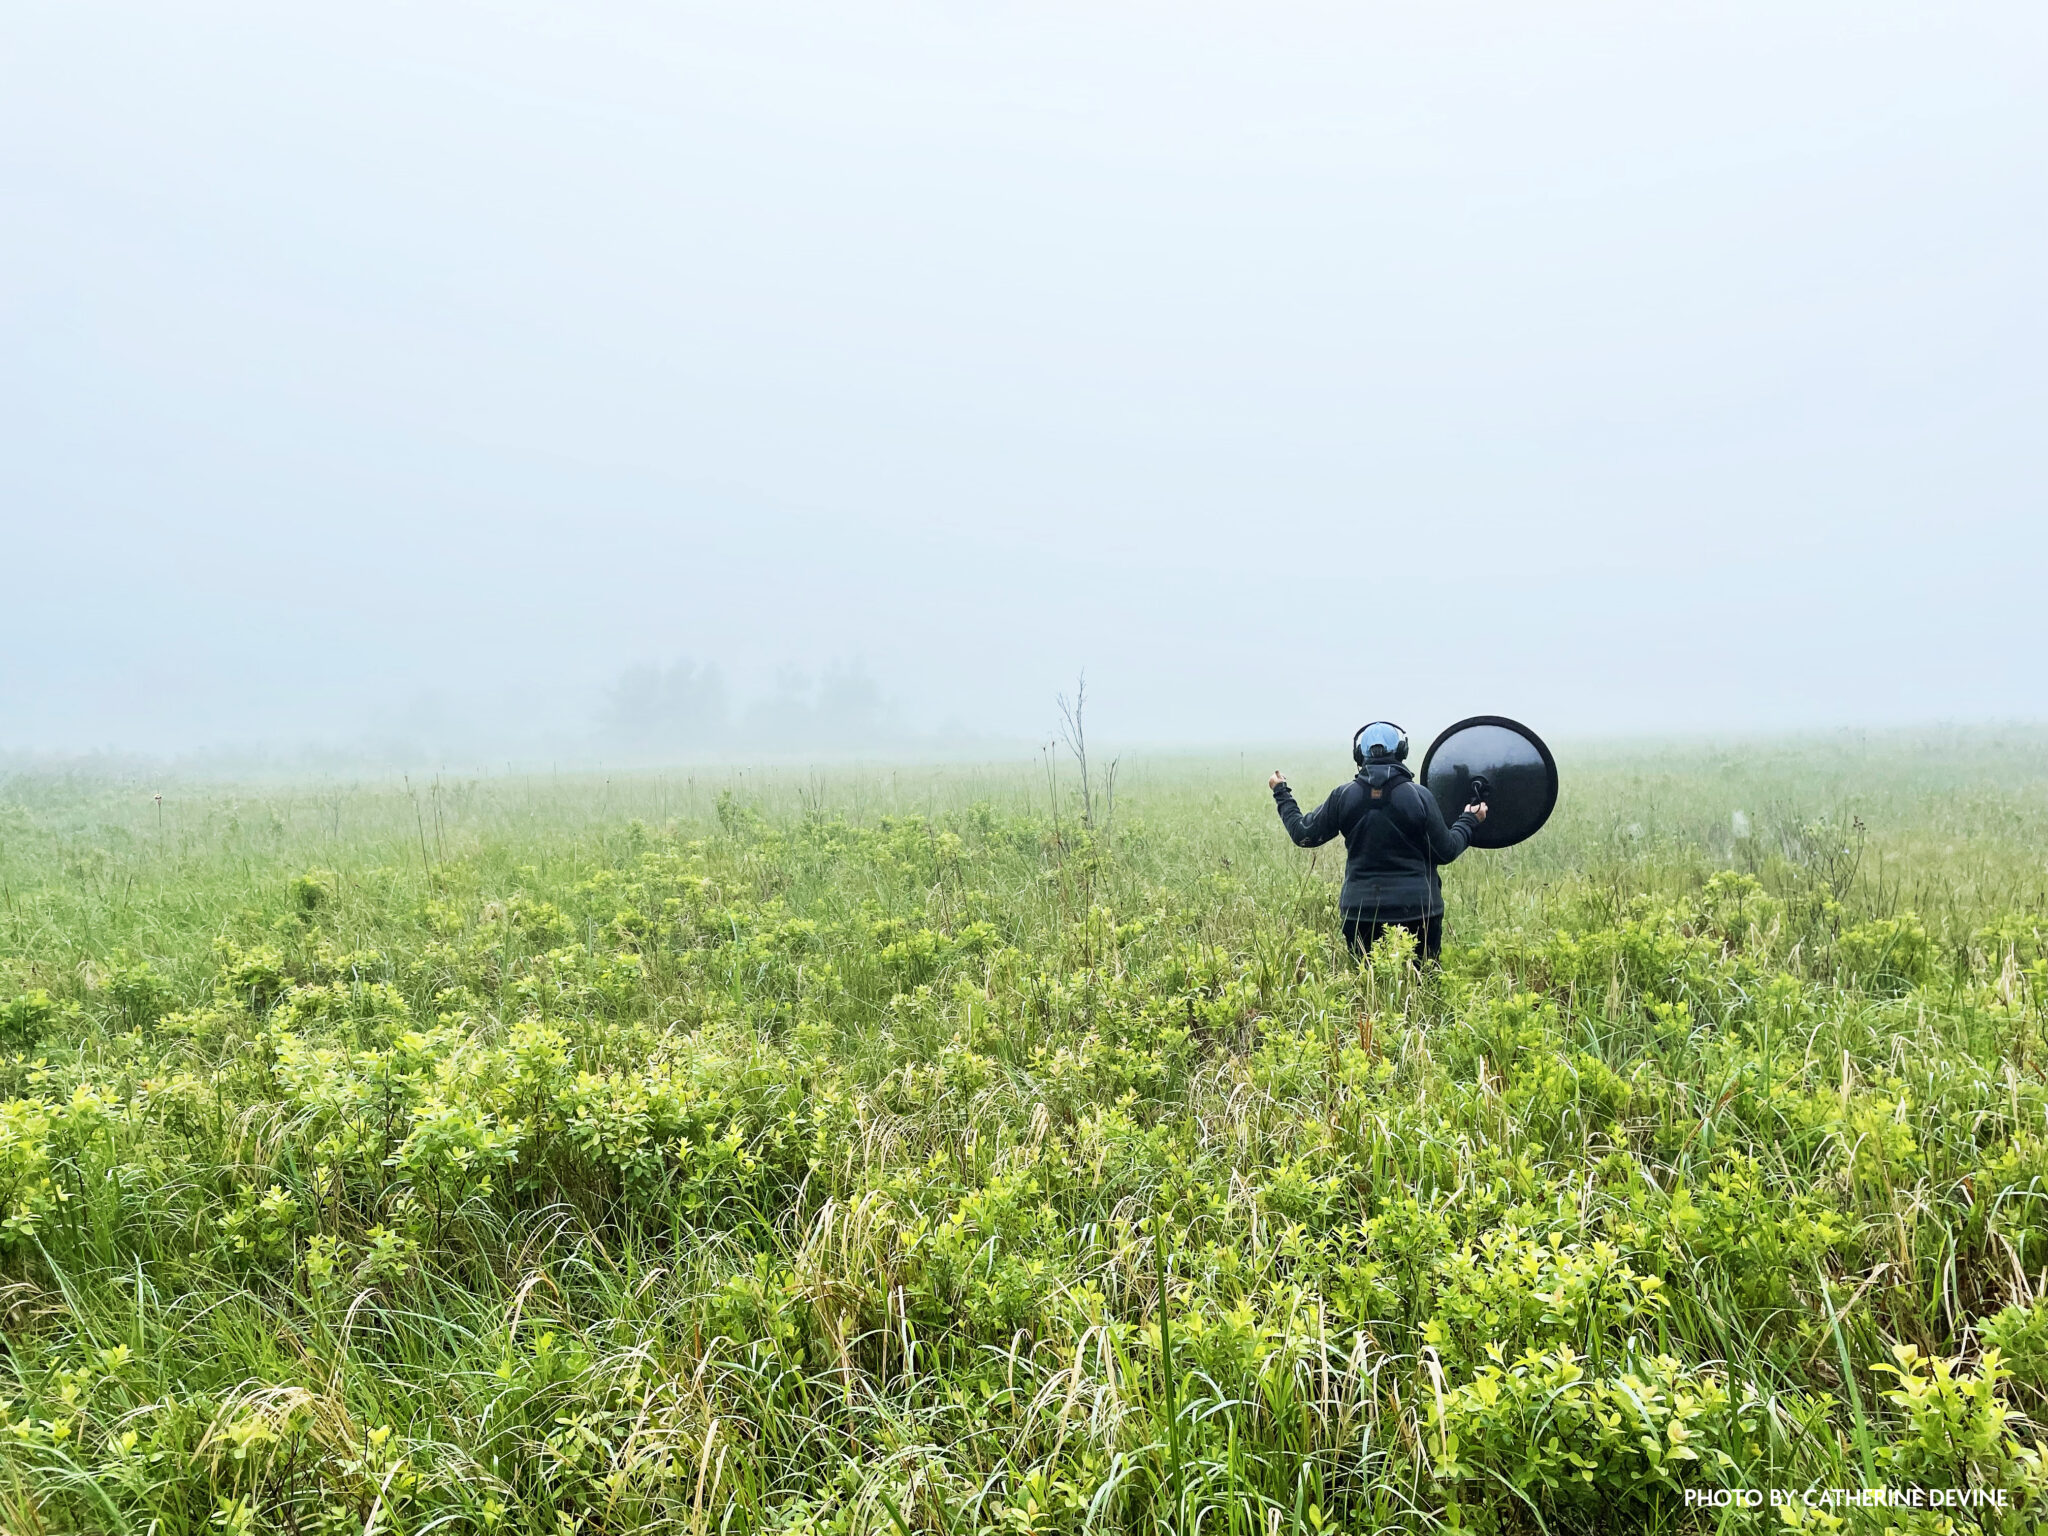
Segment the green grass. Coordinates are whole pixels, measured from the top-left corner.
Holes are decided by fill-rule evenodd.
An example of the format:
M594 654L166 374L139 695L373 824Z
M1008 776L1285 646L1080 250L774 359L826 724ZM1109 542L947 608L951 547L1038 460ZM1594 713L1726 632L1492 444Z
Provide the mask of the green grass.
M2017 730L1884 750L1866 741L1565 751L1566 800L1538 840L1452 866L1445 966L1419 975L1391 951L1355 968L1334 946L1336 853L1292 850L1262 788L1272 754L1126 763L1108 829L1081 826L1074 786L1019 767L223 785L26 776L0 782L0 1521L4 1532L1207 1531L1729 1531L1785 1528L1774 1510L1701 1507L1701 1491L1885 1486L1998 1492L2005 1509L1798 1511L1810 1529L2033 1530L2048 1483L2034 1421L2048 1414L2048 738ZM1283 760L1305 792L1343 768Z

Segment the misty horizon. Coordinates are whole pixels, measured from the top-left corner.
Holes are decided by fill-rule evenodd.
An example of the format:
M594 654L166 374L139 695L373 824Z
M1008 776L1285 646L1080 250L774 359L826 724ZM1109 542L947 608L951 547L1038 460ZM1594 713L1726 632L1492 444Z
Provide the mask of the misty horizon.
M2035 615L2048 548L2036 446L2048 385L2038 273L2048 268L2048 12L2029 6L1739 5L1696 15L1482 5L1410 11L751 7L179 9L116 4L23 8L0 66L0 754L458 754L479 760L905 751L1042 740L1084 667L1104 738L1162 746L1344 738L1361 721L1510 713L1555 736L1751 733L2048 718Z

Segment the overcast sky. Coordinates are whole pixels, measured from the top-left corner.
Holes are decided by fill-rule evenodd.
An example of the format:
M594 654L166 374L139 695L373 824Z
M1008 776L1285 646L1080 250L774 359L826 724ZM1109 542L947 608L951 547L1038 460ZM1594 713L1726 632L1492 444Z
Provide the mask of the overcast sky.
M1131 5L1104 3L120 5L8 0L0 44L0 750L334 740L438 710L533 732L587 730L605 683L630 663L715 660L742 696L787 670L862 664L917 724L1030 737L1084 664L1101 732L1195 743L1335 735L1387 714L1424 736L1454 715L1502 710L1563 733L2048 716L2043 644L2048 428L2048 5L1998 4Z

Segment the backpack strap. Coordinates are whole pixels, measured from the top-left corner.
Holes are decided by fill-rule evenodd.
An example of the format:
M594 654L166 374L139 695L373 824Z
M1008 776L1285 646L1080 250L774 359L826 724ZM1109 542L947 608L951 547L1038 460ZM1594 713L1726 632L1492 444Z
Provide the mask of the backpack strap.
M1394 797L1404 784L1419 786L1412 774L1401 776L1390 775L1387 784L1377 789L1365 782L1362 776L1355 780L1364 790L1364 807L1352 825L1353 832L1362 831L1367 817L1375 813L1387 813L1400 836L1434 868L1435 861L1425 839L1419 840L1401 816L1391 815Z
M1422 857L1425 863L1434 868L1436 863L1428 844L1426 835L1418 841L1415 832L1399 816L1390 818L1403 837ZM1400 782L1415 787L1418 793L1426 795L1427 791L1412 776ZM1395 791L1400 785L1390 785L1386 794L1387 808L1391 812L1391 802Z
M1362 772L1352 782L1362 792L1358 798L1359 809L1350 819L1349 825L1343 829L1347 837L1362 832L1368 816L1387 809L1392 783L1378 788L1367 783Z

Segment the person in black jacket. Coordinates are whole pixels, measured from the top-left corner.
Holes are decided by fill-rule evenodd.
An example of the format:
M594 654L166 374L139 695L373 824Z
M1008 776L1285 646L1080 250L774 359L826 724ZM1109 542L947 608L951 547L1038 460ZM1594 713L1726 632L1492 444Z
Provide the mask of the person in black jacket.
M1437 867L1457 859L1488 812L1485 803L1471 804L1448 826L1434 796L1417 784L1404 762L1409 747L1405 731L1382 720L1361 728L1354 738L1353 755L1360 769L1355 778L1333 791L1318 809L1302 814L1284 774L1276 769L1268 781L1281 819L1296 846L1317 847L1342 834L1347 850L1345 878L1339 900L1345 941L1355 953L1366 953L1387 926L1400 925L1417 935L1417 961L1434 961L1440 953L1444 909Z

